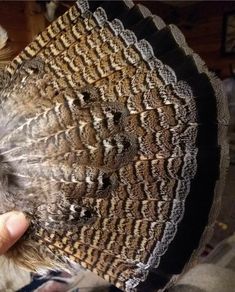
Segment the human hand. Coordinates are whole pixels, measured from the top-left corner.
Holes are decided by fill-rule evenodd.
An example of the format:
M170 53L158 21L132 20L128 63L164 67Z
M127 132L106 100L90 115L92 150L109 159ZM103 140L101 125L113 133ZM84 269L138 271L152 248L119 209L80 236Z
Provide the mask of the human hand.
M29 225L29 223L25 217L23 213L17 212L9 212L2 215L0 215L0 255L4 254L25 232L27 229Z

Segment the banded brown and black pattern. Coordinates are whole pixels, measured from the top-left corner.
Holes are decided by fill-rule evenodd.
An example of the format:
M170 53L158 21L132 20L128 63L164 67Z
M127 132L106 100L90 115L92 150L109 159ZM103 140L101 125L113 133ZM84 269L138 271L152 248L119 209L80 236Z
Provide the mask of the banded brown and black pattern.
M203 62L188 46L181 32L173 25L168 25L141 5L136 6L130 1L107 3L79 0L75 5L53 23L18 55L1 75L0 102L1 137L0 141L1 161L1 197L0 212L19 210L25 212L31 221L31 225L24 237L7 255L19 264L32 269L58 267L69 269L68 259L92 271L125 291L155 291L168 285L175 274L179 274L189 260L193 251L203 243L215 219L214 210L218 204L227 165L227 146L225 137L228 120L226 104L218 79L208 71Z

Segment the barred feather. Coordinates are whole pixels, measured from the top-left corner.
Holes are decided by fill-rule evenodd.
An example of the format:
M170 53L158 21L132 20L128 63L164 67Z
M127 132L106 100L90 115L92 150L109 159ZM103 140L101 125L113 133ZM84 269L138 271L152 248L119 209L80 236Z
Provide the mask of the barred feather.
M198 246L204 228L210 229L215 216L210 211L214 197L217 206L227 165L226 129L228 124L226 101L217 78L208 71L203 62L188 46L181 32L173 25L168 25L141 5L134 6L131 2L99 3L80 0L73 7L55 21L18 55L5 70L1 77L0 88L1 101L0 106L1 137L0 141L1 161L1 213L12 210L21 210L31 219L31 226L23 238L9 251L8 256L20 264L31 269L58 267L70 268L67 263L68 259L94 272L125 291L151 291L162 288L181 271L193 252ZM151 285L149 279L154 272L156 281Z

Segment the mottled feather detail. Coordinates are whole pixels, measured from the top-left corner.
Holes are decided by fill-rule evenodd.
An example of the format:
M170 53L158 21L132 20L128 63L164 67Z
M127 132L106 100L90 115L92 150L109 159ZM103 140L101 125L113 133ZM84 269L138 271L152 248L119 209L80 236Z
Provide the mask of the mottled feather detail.
M12 76L19 67L20 67L22 63L33 58L34 57L52 43L54 39L61 35L66 28L70 27L71 24L76 21L79 16L86 11L88 7L86 1L81 1L80 5L75 5L70 8L65 14L60 17L54 22L44 31L37 36L34 41L30 44L15 58L7 69L7 70Z
M137 291L146 284L153 270L162 277L154 287L146 286L145 291L155 291L164 287L166 276L169 280L183 269L193 250L197 248L204 227L214 221L208 217L214 193L218 192L219 182L224 176L226 165L226 149L225 135L228 122L226 103L218 81L206 68L203 61L188 47L184 37L174 25L167 25L140 5L135 6L130 2L115 2L115 9L105 2L98 7L97 3L81 0L53 23L16 57L0 76L1 172L1 213L11 210L22 210L31 220L31 228L7 255L19 264L32 269L58 267L70 270L68 259L96 273L125 291ZM194 239L190 239L190 232L187 228L194 229ZM186 242L185 249L179 248Z

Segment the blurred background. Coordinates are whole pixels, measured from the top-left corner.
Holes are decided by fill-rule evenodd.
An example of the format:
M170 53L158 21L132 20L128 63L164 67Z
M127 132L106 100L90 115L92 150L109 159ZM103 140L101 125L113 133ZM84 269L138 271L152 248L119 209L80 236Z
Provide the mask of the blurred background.
M169 291L191 291L200 292L204 291L225 292L235 291L235 240L233 235L235 230L235 110L235 2L225 1L133 1L145 5L155 14L159 15L167 23L174 23L182 30L190 47L201 56L208 66L210 70L215 72L223 81L224 87L228 100L231 117L229 130L230 154L230 166L228 170L226 185L222 200L222 207L217 221L215 227L215 231L213 236L203 252L202 257L202 266L196 273L182 279L181 282ZM52 21L68 9L75 1L0 1L0 41L0 66L3 67L27 45L32 40L35 35L41 31ZM232 274L227 274L224 281L228 282L229 286L221 286L217 283L217 288L209 288L210 284L206 283L202 288L196 280L198 275L201 277L201 282L203 282L202 274L209 273L209 267L205 269L205 265L217 265L222 269L226 269L230 270ZM14 286L8 273L6 275L0 271L0 291L16 291L22 283ZM217 279L223 274L224 270L215 270ZM25 282L29 281L28 275L25 275ZM210 279L214 282L213 274ZM80 291L89 291L88 287L87 289Z

